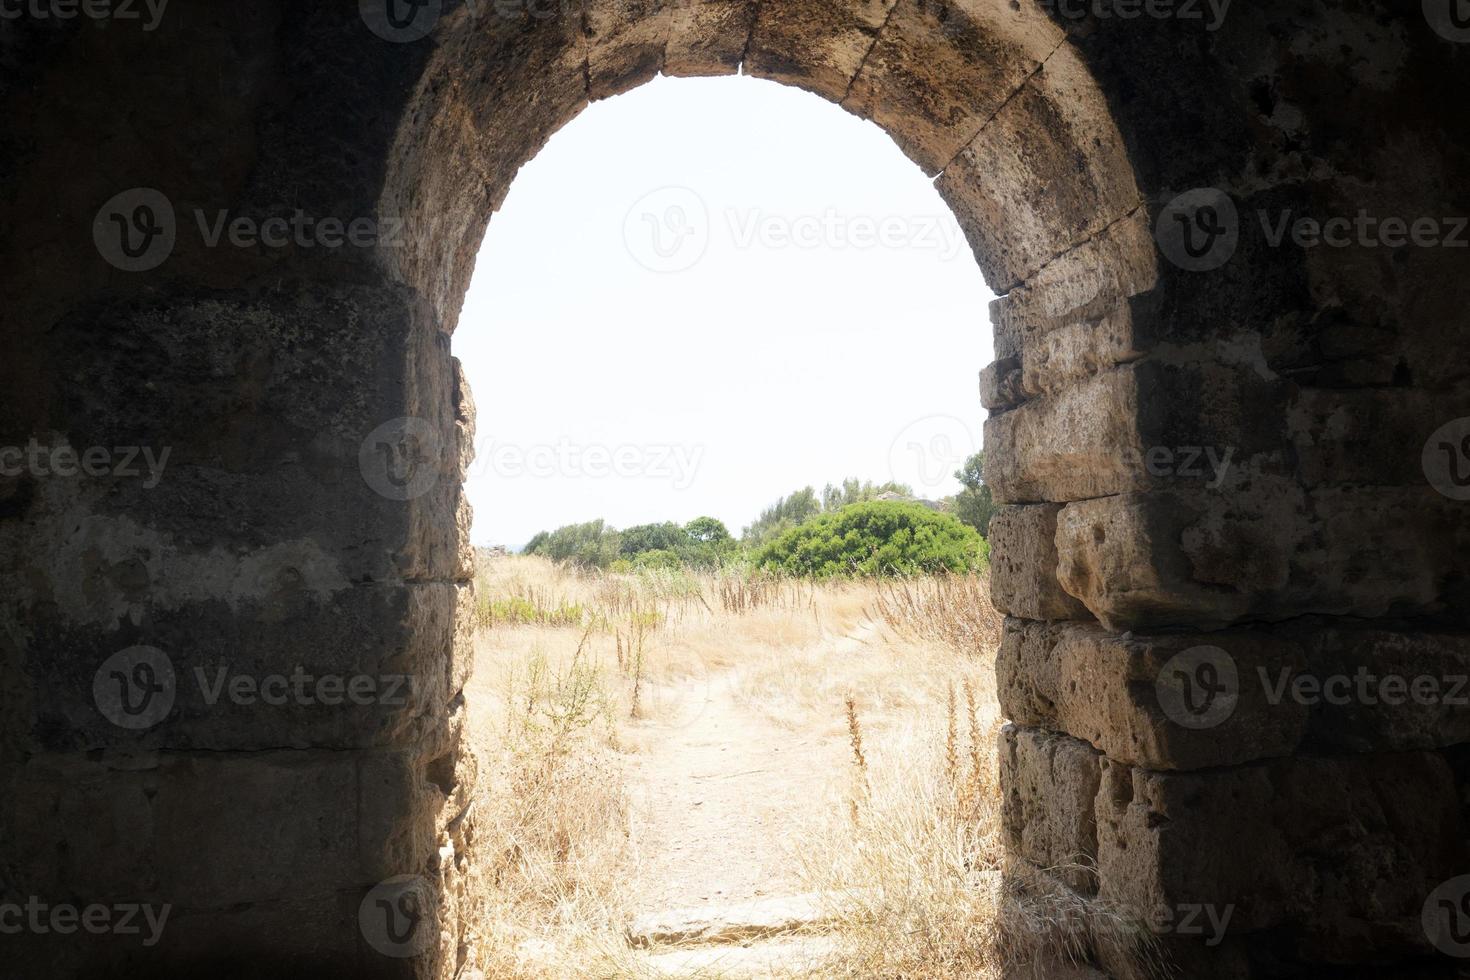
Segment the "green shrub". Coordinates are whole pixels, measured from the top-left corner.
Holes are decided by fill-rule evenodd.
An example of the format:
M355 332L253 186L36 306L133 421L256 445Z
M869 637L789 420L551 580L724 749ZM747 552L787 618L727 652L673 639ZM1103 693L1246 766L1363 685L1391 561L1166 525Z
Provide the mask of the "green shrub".
M589 568L605 568L620 556L621 539L619 532L608 526L601 519L580 524L569 525L550 532L543 532L537 535L527 544L522 553L539 555L558 561Z
M587 608L581 604L562 600L550 600L540 596L529 597L518 595L501 598L495 598L482 594L477 597L477 616L479 627L491 628L497 625L521 625L574 626L581 625L588 612Z
M850 505L812 519L785 532L758 550L753 561L758 568L799 576L855 575L860 576L920 574L945 571L962 572L982 567L988 559L988 549L977 531L950 515L936 512L919 503L875 501Z
M679 555L671 550L655 549L637 553L632 559L631 563L633 570L666 569L675 569L682 568L684 564Z

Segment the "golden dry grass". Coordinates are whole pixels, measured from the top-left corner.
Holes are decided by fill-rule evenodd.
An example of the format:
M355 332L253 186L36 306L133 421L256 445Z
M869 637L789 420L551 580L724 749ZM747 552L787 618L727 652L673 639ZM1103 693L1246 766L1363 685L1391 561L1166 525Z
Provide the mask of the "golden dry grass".
M567 569L536 557L487 560L479 575L482 628L471 696L472 739L482 762L477 798L476 965L490 977L650 976L646 962L627 947L630 803L624 774L649 725L681 705L677 692L718 674L741 702L784 730L840 735L853 745L852 764L813 792L802 835L788 849L807 888L830 896L835 952L800 975L832 977L1001 977L1041 949L1068 957L1104 945L1132 949L1138 932L1117 916L1003 865L997 768L993 658L1000 627L983 576L824 583L676 573L613 575Z

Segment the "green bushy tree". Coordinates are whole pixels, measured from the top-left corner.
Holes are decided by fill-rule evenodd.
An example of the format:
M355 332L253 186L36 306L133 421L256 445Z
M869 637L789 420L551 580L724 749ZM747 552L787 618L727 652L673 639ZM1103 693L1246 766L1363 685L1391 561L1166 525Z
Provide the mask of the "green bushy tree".
M938 513L916 502L872 501L851 505L821 515L784 532L757 550L753 560L759 568L802 576L917 574L945 571L962 572L980 567L987 560L988 548L976 530L948 514Z
M799 525L821 513L822 505L813 487L808 486L776 501L776 503L765 509L752 524L744 529L741 540L749 546L757 547L789 529Z
M522 553L541 555L556 561L591 567L606 568L620 556L620 536L617 530L607 526L602 519L565 526L554 531L537 534Z
M672 522L642 525L626 528L620 532L620 553L623 558L632 559L643 553L653 551L666 551L676 553L682 550L688 541L688 536L681 526Z

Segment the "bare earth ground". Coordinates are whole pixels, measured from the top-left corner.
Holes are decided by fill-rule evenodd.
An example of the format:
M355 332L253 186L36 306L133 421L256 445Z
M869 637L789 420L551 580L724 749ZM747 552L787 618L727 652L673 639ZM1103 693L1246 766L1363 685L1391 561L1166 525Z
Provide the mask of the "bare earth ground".
M661 977L993 977L995 895L975 884L996 854L993 661L997 622L982 579L920 580L886 590L870 583L742 585L706 578L694 594L627 577L577 575L538 559L510 558L487 566L480 593L506 602L482 617L474 675L467 690L471 739L479 762L469 924L474 949L466 978ZM851 739L855 727L863 745L860 766Z
M670 694L678 709L635 728L636 736L646 747L631 766L630 779L634 797L633 838L638 860L636 876L630 884L635 909L641 914L801 893L792 852L800 844L802 824L811 805L828 797L833 781L846 778L850 751L845 730L830 723L792 729L742 702L734 673L722 672L705 679L686 682ZM873 635L873 627L866 623L854 638L841 638L834 643L834 653L848 653Z

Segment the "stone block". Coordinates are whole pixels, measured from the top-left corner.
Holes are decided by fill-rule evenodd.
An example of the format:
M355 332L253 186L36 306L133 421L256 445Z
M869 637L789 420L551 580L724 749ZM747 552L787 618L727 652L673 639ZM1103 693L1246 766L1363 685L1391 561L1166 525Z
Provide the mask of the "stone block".
M834 102L841 103L896 0L784 0L780 3L761 3L745 61L745 72L756 77L766 78L803 88Z
M322 600L298 590L272 594L271 602L247 601L232 609L214 599L157 608L144 622L114 631L47 620L32 621L21 664L35 687L30 716L18 724L38 748L57 751L94 749L260 751L294 748L354 748L418 742L442 724L451 697L452 672L464 674L469 665L453 663L457 586L440 583L411 586L353 586Z
M1033 620L1063 620L1091 618L1086 606L1063 590L1057 578L1056 521L1061 504L1001 507L992 517L988 532L991 549L991 597L997 609L1010 615Z
M671 21L663 71L669 76L706 76L738 74L753 27L758 5L752 0L678 0Z
M1063 35L1038 6L940 5L919 0L900 0L891 9L887 21L853 82L843 107L874 122L889 132L906 154L933 176L944 169L1056 48Z
M1009 851L1047 870L1080 894L1096 894L1096 827L1093 811L1101 773L1101 754L1084 742L1052 732L1008 725L1001 731L1000 770L1003 789L1002 818Z
M997 684L1003 714L1014 722L1070 734L1104 752L1111 760L1158 770L1209 768L1292 754L1300 746L1308 726L1309 707L1289 698L1275 699L1256 673L1262 669L1274 678L1280 669L1294 676L1305 661L1300 647L1268 634L1247 632L1153 636L1114 635L1094 626L1078 624L1052 625L1010 619L1006 624L997 658Z
M1183 625L1211 629L1248 619L1280 620L1308 614L1334 614L1376 618L1406 613L1447 614L1460 607L1464 589L1457 570L1470 540L1470 528L1461 519L1458 505L1429 488L1330 487L1307 493L1293 480L1259 477L1235 493L1219 494L1209 491L1127 494L1067 504L1058 517L1059 582L1067 592L1079 598L1103 625L1118 631Z
M584 21L587 38L587 73L590 99L597 100L623 93L654 78L663 67L666 43L678 5L677 0L584 0Z
M1003 105L945 170L936 185L965 230L988 282L996 293L1006 293L1028 281L1052 261L1135 211L1142 202L1121 137L1106 103L1079 54L1064 45L1044 57L1044 64Z
M1097 806L1100 897L1126 908L1174 910L1205 905L1230 912L1229 936L1269 931L1288 937L1301 959L1329 964L1403 959L1432 952L1420 925L1421 908L1433 888L1463 871L1466 859L1459 806L1450 769L1442 758L1429 752L1325 758L1301 757L1196 773L1158 773L1105 761Z

